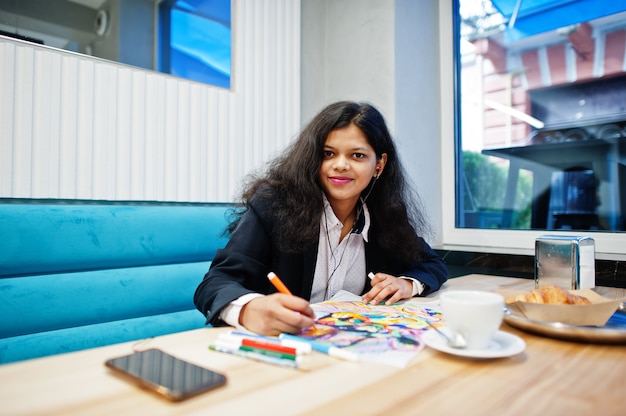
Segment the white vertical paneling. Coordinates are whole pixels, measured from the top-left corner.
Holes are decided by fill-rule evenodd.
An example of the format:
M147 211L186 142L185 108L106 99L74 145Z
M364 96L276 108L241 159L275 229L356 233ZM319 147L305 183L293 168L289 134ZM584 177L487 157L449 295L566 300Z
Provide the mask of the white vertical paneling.
M215 189L218 194L232 197L236 189L229 181L233 181L234 178L229 169L234 169L226 156L235 154L231 150L235 149L235 142L241 146L246 142L242 133L243 129L241 105L237 105L237 100L229 100L226 94L222 93L216 97L216 106L215 110L219 117L229 120L229 123L212 123L214 127L210 130L217 138L226 137L237 137L241 140L217 140L212 143L212 148L210 152L213 162L208 170L208 174L212 180L209 184L215 186L210 189ZM234 155L229 158L235 159Z
M63 55L61 59L60 88L62 92L59 96L59 118L60 122L59 131L59 192L58 197L70 199L77 198L76 188L75 184L78 173L78 124L77 120L79 87L78 82L78 71L79 61L72 56L67 55ZM55 197L51 194L46 197Z
M31 142L32 147L31 166L32 179L37 179L31 183L32 194L58 193L57 175L59 162L58 157L59 150L58 145L59 106L58 99L60 91L59 81L60 77L60 55L45 54L40 50L35 50L33 56L33 85L32 108L31 112L33 116Z
M206 141L206 126L204 113L206 112L206 102L204 98L207 94L203 94L201 90L191 88L189 92L189 101L190 105L188 109L189 122L189 126L194 126L188 133L188 148L187 157L185 163L185 176L188 178L186 183L189 193L187 197L191 201L194 197L194 193L192 190L196 189L200 194L202 189L200 177L203 175L200 167L201 161L207 153L202 153L202 147L201 142Z
M131 126L129 139L130 145L130 195L132 199L146 199L146 191L144 185L145 163L146 165L145 140L146 106L147 106L146 97L147 89L145 72L133 70L131 74L131 101L130 112L131 116L130 125Z
M14 95L15 65L10 62L15 56L15 46L11 44L7 44L0 46L0 85L2 85L0 96L0 129L0 137L4 138L0 143L0 190L3 190L5 194L11 194L13 189L12 185L13 165L13 147L14 127L13 123Z
M92 199L106 199L114 191L109 185L113 177L115 161L114 156L116 154L115 141L111 140L114 136L115 116L114 107L117 91L110 89L110 85L115 85L115 68L100 62L94 64L91 81L94 90L92 107L93 117L92 131L93 143L91 160L92 166Z
M19 197L30 197L32 193L32 185L33 181L32 174L32 134L36 118L32 116L34 84L33 80L34 66L34 49L20 47L15 49L15 76L13 117L14 135L12 151L13 149L12 193Z
M101 92L103 96L103 101L100 105L106 105L106 116L99 120L104 124L100 130L104 136L100 138L104 142L102 147L106 155L106 160L101 167L105 170L99 175L104 179L106 184L103 188L105 195L104 199L109 199L108 195L117 195L116 185L118 178L117 172L118 158L121 153L118 149L118 142L116 139L116 126L120 124L118 118L119 114L117 107L120 101L118 88L110 88L119 84L119 72L117 67L105 66L106 71L102 74L106 77L104 82L105 86Z
M94 183L94 155L93 151L95 143L94 130L94 97L95 93L94 78L94 70L95 64L93 60L81 59L78 66L78 85L76 122L77 126L76 149L76 175L75 180L76 192L76 196L81 199L92 199L95 191L100 184Z
M174 173L177 180L176 182L175 195L176 200L189 200L188 187L188 166L187 162L189 155L189 144L190 132L192 128L189 123L189 112L190 108L189 101L189 84L183 84L178 86L178 105L176 109L177 119L177 129L174 138L176 141L177 152L176 157L176 169Z
M175 194L177 187L177 175L178 155L179 149L177 145L178 106L179 98L179 90L177 87L177 82L172 78L168 78L165 82L164 111L168 116L164 118L163 123L165 153L166 157L163 168L164 186L164 195L170 196Z
M213 202L230 201L237 195L243 177L277 154L296 135L300 121L300 3L292 0L242 0L233 2L233 58L230 91L139 69L9 39L0 39L0 89L0 197Z
M115 191L115 199L124 200L131 199L131 168L132 164L131 157L133 116L132 111L132 72L124 69L126 68L119 68L117 75L117 96L116 109L117 121L114 139L116 143L116 153L115 158L116 162Z
M157 73L149 73L147 79L149 87L146 91L146 116L145 128L146 150L146 162L144 174L144 187L147 195L153 195L152 199L165 200L164 183L164 171L163 166L165 162L165 150L164 117L156 117L153 115L164 114L165 92L165 83L159 82Z

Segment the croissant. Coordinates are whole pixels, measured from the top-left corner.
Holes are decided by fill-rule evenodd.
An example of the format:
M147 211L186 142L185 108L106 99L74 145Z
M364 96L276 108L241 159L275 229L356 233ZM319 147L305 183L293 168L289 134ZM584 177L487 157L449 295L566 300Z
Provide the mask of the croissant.
M517 297L506 299L506 303L511 303L519 301L525 302L551 304L572 305L591 304L590 300L586 297L573 294L566 291L557 286L549 285L551 286L543 286L538 289L535 289L527 293L518 295Z

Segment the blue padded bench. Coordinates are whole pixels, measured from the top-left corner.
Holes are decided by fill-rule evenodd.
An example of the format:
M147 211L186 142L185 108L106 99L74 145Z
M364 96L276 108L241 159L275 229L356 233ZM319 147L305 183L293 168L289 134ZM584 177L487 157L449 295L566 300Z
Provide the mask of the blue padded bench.
M138 339L203 327L206 320L193 304L194 291L206 272L217 249L224 246L226 239L222 234L227 222L230 204L214 204L96 203L81 201L48 201L0 199L0 364Z

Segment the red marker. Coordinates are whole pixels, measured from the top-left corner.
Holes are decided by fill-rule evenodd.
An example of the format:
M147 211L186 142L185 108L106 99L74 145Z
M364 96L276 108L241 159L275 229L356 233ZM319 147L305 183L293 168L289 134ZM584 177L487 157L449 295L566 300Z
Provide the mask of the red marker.
M285 346L278 343L264 341L257 339L242 337L230 334L221 334L218 338L219 341L229 342L238 344L238 345L251 347L263 350L271 351L284 354L293 355L297 355L297 349L293 347Z

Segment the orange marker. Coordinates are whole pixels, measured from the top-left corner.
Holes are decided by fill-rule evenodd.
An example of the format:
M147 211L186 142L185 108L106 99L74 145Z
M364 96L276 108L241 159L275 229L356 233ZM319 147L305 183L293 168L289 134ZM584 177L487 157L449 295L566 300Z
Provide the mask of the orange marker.
M274 272L270 272L266 275L270 281L279 292L284 294L291 295L293 295L280 279ZM316 328L314 324L313 323L312 327L314 330Z
M267 276L270 281L280 293L291 295L293 295L280 279L274 272L269 272Z

